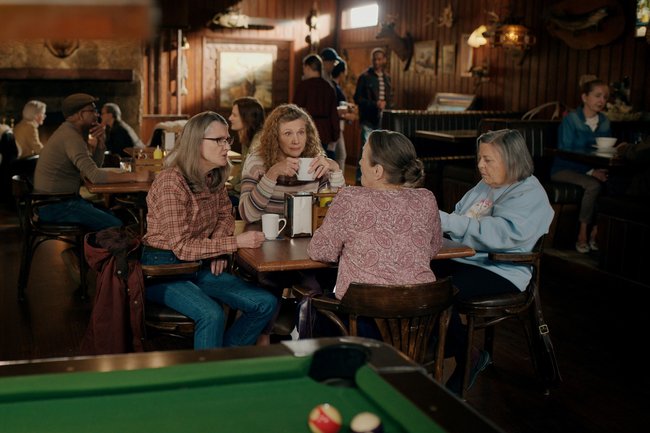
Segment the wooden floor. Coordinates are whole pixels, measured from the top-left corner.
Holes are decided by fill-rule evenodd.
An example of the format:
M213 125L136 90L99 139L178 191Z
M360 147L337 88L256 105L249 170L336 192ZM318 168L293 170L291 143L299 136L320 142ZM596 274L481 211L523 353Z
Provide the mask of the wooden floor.
M644 356L646 336L648 288L637 287L599 272L594 257L578 257L577 253L550 250L544 255L541 292L546 320L550 326L564 381L561 386L545 397L538 391L522 331L516 322L502 324L497 330L494 365L481 374L475 386L469 392L468 403L497 424L506 432L518 433L581 432L601 432L605 433L646 431L650 404L648 371L644 370L649 358ZM35 257L25 303L17 303L16 289L21 241L16 221L12 213L0 210L0 360L8 360L71 356L76 354L90 313L91 301L80 301L74 294L74 285L67 273L59 254L65 246L58 242L47 242L40 247ZM153 339L148 349L175 348L173 340Z

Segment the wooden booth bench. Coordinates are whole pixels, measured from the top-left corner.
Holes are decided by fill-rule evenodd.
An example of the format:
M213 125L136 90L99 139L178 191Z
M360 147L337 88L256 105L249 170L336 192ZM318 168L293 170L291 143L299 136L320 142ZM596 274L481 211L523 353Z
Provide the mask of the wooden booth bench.
M426 175L425 187L434 192L440 204L443 196L442 179L442 172L444 167L451 163L463 162L467 165L472 165L475 158L475 147L473 143L443 143L417 136L416 131L477 131L480 121L485 118L512 117L520 116L521 113L509 111L487 110L445 111L414 110L385 110L382 115L382 128L402 133L412 141L420 158L424 163Z

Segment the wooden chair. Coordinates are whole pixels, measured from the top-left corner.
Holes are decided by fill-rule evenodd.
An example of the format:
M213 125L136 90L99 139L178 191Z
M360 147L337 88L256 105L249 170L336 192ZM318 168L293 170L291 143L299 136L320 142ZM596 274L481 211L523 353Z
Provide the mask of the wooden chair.
M160 333L182 338L188 338L193 336L194 332L194 321L188 317L169 307L152 301L147 300L145 303L145 326L150 330ZM152 282L195 275L200 270L201 263L198 261L173 264L155 265L142 265L142 269L145 285Z
M541 308L541 303L538 290L540 281L540 264L544 240L544 235L537 242L533 250L529 253L490 253L489 258L494 261L504 262L532 267L532 273L531 280L525 291L515 294L510 293L498 295L482 296L466 300L456 300L455 306L460 314L467 315L467 353L461 397L465 398L470 379L471 357L474 336L476 329L485 329L484 342L484 348L493 360L495 325L510 318L518 318L524 326L533 363L536 371L545 387L544 393L548 395L550 385L561 379L555 360L555 356L548 332L548 326L544 323ZM552 365L542 365L548 363L548 359L552 359ZM546 347L540 347L540 339ZM550 374L543 372L543 368L550 372Z
M383 341L393 346L418 363L423 364L427 350L428 343L436 324L439 324L434 370L434 378L441 382L444 357L444 348L454 291L450 278L446 278L430 283L394 286L352 283L342 300L320 296L312 297L312 306L320 313L332 321L344 335L358 336L357 319L361 316L372 318L380 331ZM307 290L294 286L294 292L299 299L308 295ZM342 317L349 318L347 326Z
M116 194L113 198L115 205L112 209L115 210L120 207L127 211L138 225L138 229L141 236L143 236L146 232L146 218L147 212L146 193L135 193L131 194Z
M45 205L57 203L77 196L73 194L33 194L30 182L20 175L13 175L12 180L12 192L14 196L23 235L23 242L18 284L18 299L22 302L25 298L25 291L28 281L32 260L36 250L42 243L48 240L59 240L70 244L76 247L79 260L80 282L80 294L83 299L87 296L87 284L86 280L87 268L83 253L83 240L87 230L79 224L69 223L48 223L39 221L37 213L38 208Z

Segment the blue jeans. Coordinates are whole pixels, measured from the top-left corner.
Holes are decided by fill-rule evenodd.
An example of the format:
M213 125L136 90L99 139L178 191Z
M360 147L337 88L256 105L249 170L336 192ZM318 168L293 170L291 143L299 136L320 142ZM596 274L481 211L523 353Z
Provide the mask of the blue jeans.
M195 323L194 349L198 350L219 347L253 345L261 332L273 316L277 302L275 296L266 290L253 286L227 272L216 276L208 269L202 268L194 278L184 277L153 284L146 287L146 299L165 305L193 319ZM170 251L151 249L144 247L141 262L150 265L175 263L182 262ZM224 332L226 319L222 308L218 301L223 302L232 308L240 311L241 315L229 329Z
M122 226L123 222L118 218L106 211L96 208L89 202L80 197L69 199L61 202L40 207L38 210L39 219L44 222L63 223L77 223L82 225L93 231L97 231L111 227Z

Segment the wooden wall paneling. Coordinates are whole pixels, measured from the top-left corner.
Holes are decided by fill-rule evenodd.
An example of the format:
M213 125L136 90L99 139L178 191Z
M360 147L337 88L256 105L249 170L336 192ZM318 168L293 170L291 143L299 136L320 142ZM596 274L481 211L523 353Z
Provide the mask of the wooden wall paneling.
M537 38L537 43L533 50L535 50L535 70L531 65L531 71L534 71L534 79L532 80L536 93L533 98L537 105L555 100L556 99L549 99L549 90L550 84L548 63L549 61L549 44L548 39L541 37L544 28L540 19L536 20L535 34ZM540 1L536 0L534 10L541 10Z
M601 60L603 49L599 50L586 50L587 60L587 66L586 70L600 78L603 77L607 77L608 75L604 70L608 66L602 64Z
M543 17L547 7L545 0L532 0L526 4L517 2L518 14L524 13L524 23L533 29L538 43L520 66L504 55L503 49L484 47L474 50L475 66L489 60L490 81L481 85L476 91L486 109L527 109L545 102L559 100L574 108L579 101L577 85L580 74L593 73L608 82L617 81L626 75L631 76L633 107L646 111L650 109L650 85L647 71L650 46L641 38L634 39L632 22L627 23L624 35L610 44L587 51L569 49L565 43L548 35ZM390 14L398 16L397 28L401 36L408 30L416 41L435 40L440 47L450 43L456 44L457 61L455 74L442 74L432 77L403 70L404 63L391 54L389 69L395 83L394 99L399 108L425 108L433 94L443 91L474 93L474 78L460 78L458 53L462 34L470 32L481 23L487 23L487 11L493 11L505 16L509 5L507 1L470 0L453 2L455 21L451 29L438 27L437 21L449 0L381 0L380 5L380 21ZM198 0L189 20L204 22L188 30L188 38L192 35L294 41L294 51L290 74L294 84L300 77L300 62L307 51L305 18L313 3L299 0L244 0L241 4L244 13L250 16L278 20L274 30L227 30L211 31L202 27L210 14L216 13L214 1ZM170 89L173 57L169 54L169 36L164 29L160 35L159 44L147 50L145 112L162 114L176 112ZM320 30L321 46L332 45L342 54L347 48L380 46L386 43L375 39L377 27L342 31L336 25L340 11L350 6L364 4L364 0L320 0L319 14L330 17ZM191 114L203 105L201 54L194 53L188 59L190 74L188 84L189 95L183 98L182 108ZM369 58L351 59L350 64L362 65L361 70L369 65ZM627 0L626 12L632 20L632 2ZM428 14L435 21L426 25ZM191 51L201 44L192 44ZM351 68L351 75L360 73Z
M203 102L202 83L202 74L204 62L202 51L198 48L202 46L202 39L199 35L186 32L186 37L190 45L190 49L184 52L188 66L188 78L187 82L188 94L183 96L182 103L183 109L183 113L197 113L202 111Z
M551 49L552 55L549 56L549 71L554 75L554 80L548 80L557 84L555 93L560 98L557 98L568 106L572 106L572 101L570 103L567 86L568 64L568 47L557 40L552 40Z
M459 7L457 22L458 22L460 38L458 43L463 44L467 43L462 38L462 34L470 34L479 25L474 23L476 21L473 16L474 15L469 2L458 2L458 9ZM461 89L461 93L473 93L473 79L470 77L460 77ZM458 73L461 74L460 65L461 65L460 56L461 50L459 46L459 69ZM476 53L473 53L473 59L475 60ZM476 51L475 49L470 47L469 49Z
M620 38L623 46L623 56L621 64L621 69L619 74L610 76L608 82L620 81L626 76L631 76L635 67L635 63L639 60L635 57L635 50L634 25L635 21L632 21L632 17L627 19L627 28L631 30L625 34ZM630 17L631 13L626 16Z
M612 77L611 70L611 53L612 49L611 45L600 48L600 56L598 59L600 71L599 73L601 77Z
M511 52L509 61L510 63L509 67L513 69L513 75L510 76L511 79L506 81L507 85L510 89L509 94L509 101L506 105L512 106L516 110L521 110L521 106L526 107L528 102L529 96L528 96L530 77L528 74L530 70L527 66L530 64L532 56L530 53L522 53L526 56L521 59L524 62L520 65L520 58L512 53Z
M566 95L566 102L569 107L575 108L577 103L576 100L578 81L579 83L578 56L578 51L567 47L566 58L566 80L564 80L564 84ZM562 62L560 62L558 66L562 67Z
M538 59L539 53L534 45L525 53L523 58L519 59L515 59L516 67L521 78L521 84L519 88L522 96L520 100L514 97L514 91L512 106L515 110L526 111L537 105L535 85L539 85L535 82L534 77L537 71ZM524 16L523 24L535 32L535 27L534 11L535 3L532 1L523 2Z
M531 106L525 108L530 109L543 103L549 102L542 93L547 85L546 78L546 72L545 63L542 62L542 56L546 56L543 48L539 42L536 46L532 47L529 54L530 58L530 67L529 71L530 76L529 95ZM538 38L541 28L536 27L534 31Z
M577 67L578 67L577 75L579 79L581 77L584 75L597 75L597 71L591 71L588 67L588 58L589 50L577 50L578 63ZM576 94L578 99L580 98L580 93L578 90ZM576 85L580 81L576 80L573 85Z
M631 76L631 86L638 89L644 89L641 91L631 93L630 102L635 109L643 106L642 101L650 101L650 79L649 74L650 67L647 60L650 49L650 44L645 42L645 38L635 38L635 58L638 59L635 63Z

